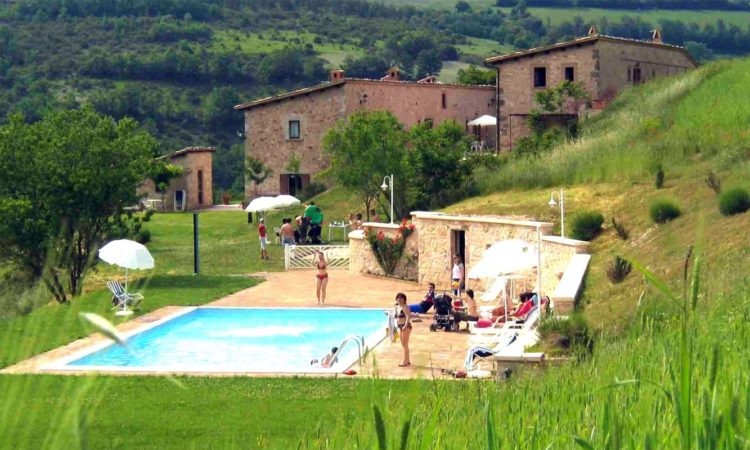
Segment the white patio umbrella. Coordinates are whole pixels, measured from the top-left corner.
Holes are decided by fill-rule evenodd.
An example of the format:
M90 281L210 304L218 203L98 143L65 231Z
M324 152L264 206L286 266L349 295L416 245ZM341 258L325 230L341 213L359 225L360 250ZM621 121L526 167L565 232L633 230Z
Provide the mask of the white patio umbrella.
M473 126L478 126L482 127L487 126L497 126L497 120L494 116L488 115L484 115L469 122L468 121L468 125Z
M506 240L497 242L488 248L483 254L478 264L471 268L468 275L469 278L490 278L505 274L515 273L535 267L537 264L535 247L531 244L522 240Z
M483 253L479 263L470 270L468 276L470 278L491 278L503 275L515 273L532 268L537 266L537 253L535 248L530 244L522 240L507 240L497 242L491 246ZM505 318L507 323L507 296L503 294L504 302Z
M279 208L280 207L274 197L264 196L254 198L245 209L246 212L251 212L258 213Z
M296 205L301 203L300 200L295 197L290 195L282 194L273 198L278 206L284 208Z
M125 291L127 294L128 280L128 269L139 270L150 269L154 268L154 259L146 247L139 243L131 240L123 239L109 242L98 251L99 258L108 263L125 268Z

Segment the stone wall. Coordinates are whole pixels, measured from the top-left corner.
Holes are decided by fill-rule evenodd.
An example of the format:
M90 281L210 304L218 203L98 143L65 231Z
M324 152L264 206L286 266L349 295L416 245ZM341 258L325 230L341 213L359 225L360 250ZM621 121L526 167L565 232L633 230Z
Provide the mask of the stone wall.
M546 54L539 54L527 56L511 62L503 62L500 66L500 116L501 150L509 150L513 142L529 133L525 123L525 117L514 117L511 130L510 114L529 114L531 110L538 107L535 101L536 93L547 88L556 86L565 79L565 67L574 67L574 81L581 82L593 98L597 98L598 86L598 76L594 45L590 43L577 47L571 47L563 51L553 51ZM547 81L545 88L534 88L534 70L537 66L546 68ZM565 112L572 113L577 112L573 109Z
M618 93L624 89L633 85L633 68L638 67L641 72L641 82L647 82L659 77L680 74L696 67L694 63L681 51L667 46L662 47L650 45L644 45L637 42L627 43L621 42L599 41L596 46L599 52L599 69L601 82L599 88L598 97L609 101Z
M337 121L346 117L346 106L343 93L343 83L327 89L316 91L306 95L301 95L285 100L261 105L245 110L245 143L246 155L259 159L274 172L258 189L258 195L277 195L280 191L280 179L293 153L301 158L300 174L315 174L328 166L328 161L322 151L322 139L325 134ZM300 120L300 139L289 139L289 120ZM255 185L246 178L245 195L248 199L255 197Z
M462 229L465 233L465 265L467 272L479 262L485 250L498 241L513 239L519 239L532 243L536 242L536 229L538 222L483 216L456 216L433 213L415 212L412 217L419 235L419 282L423 285L433 281L439 290L450 289L452 259L451 231ZM484 290L481 280L467 280L467 288ZM540 225L543 236L552 232L553 224L542 222Z
M398 278L416 280L422 285L434 282L438 291L450 290L450 283L452 262L451 231L462 230L465 234L465 265L467 273L480 261L485 250L498 241L520 239L535 245L537 241L537 225L541 233L542 293L550 296L555 290L573 255L588 252L589 243L550 235L553 227L551 223L486 216L462 216L423 212L414 212L411 216L416 229L407 242L407 247L394 275ZM362 231L355 231L349 234L350 256L350 269L352 273L370 274L383 276L384 272L377 261ZM537 282L536 268L519 274L526 277L526 281L517 281L517 292L524 288L533 291ZM366 223L365 227L371 227L375 232L382 231L387 237L397 234L398 225ZM487 288L484 283L489 280L467 279L467 287L475 290L479 294ZM573 305L555 305L565 311L569 311Z
M350 272L355 273L385 276L385 273L376 258L362 230L354 230L349 235L350 261ZM418 235L416 231L408 237L403 254L395 269L393 276L400 279L411 280L417 280L418 274ZM376 233L382 231L387 238L398 235L398 225L365 222L364 226Z
M545 295L551 296L558 284L573 255L581 253L588 253L589 249L589 242L567 239L556 236L544 236L542 239L542 290ZM557 305L556 303L555 308L560 307L567 311L571 310L573 305Z

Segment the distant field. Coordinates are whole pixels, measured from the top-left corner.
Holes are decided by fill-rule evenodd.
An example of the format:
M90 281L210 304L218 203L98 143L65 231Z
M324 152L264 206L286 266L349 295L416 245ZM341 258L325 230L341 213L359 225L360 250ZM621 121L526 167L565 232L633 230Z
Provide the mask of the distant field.
M595 20L605 17L610 21L616 21L625 16L636 16L648 21L656 22L663 19L676 20L688 23L713 23L719 19L723 20L728 24L733 24L745 28L750 24L750 12L708 10L702 11L680 10L653 10L643 11L588 8L572 8L568 9L552 8L529 8L530 13L546 21L548 18L554 24L570 21L576 16L580 16L587 20ZM504 12L509 12L511 8L501 8Z
M460 45L456 46L462 54L480 56L481 58L485 58L496 55L515 51L512 46L501 44L495 41L487 39L473 38L469 38L470 44L466 45Z
M750 12L710 10L651 10L645 11L590 8L550 8L532 7L528 9L532 14L545 20L548 18L554 24L572 20L575 16L580 16L587 20L594 20L605 16L609 20L616 20L626 15L637 16L645 20L656 21L663 19L679 20L685 22L693 22L702 24L722 19L728 24L734 24L746 28L750 23ZM454 9L457 0L381 0L382 3L400 5L408 5L436 9ZM497 2L493 0L467 0L473 7L481 9L492 6ZM507 13L511 8L500 8Z
M322 58L327 60L333 65L339 65L349 55L360 55L364 52L357 47L350 45L343 45L326 42L319 44L313 42L318 35L312 33L287 31L276 31L256 33L244 33L232 30L218 30L213 34L212 45L215 49L224 50L238 49L247 54L264 53L280 49L290 45L299 45L312 44L316 51L320 52Z
M450 83L456 81L458 77L458 70L463 69L469 68L470 64L458 61L445 61L443 65L442 69L438 75L439 81L444 82Z

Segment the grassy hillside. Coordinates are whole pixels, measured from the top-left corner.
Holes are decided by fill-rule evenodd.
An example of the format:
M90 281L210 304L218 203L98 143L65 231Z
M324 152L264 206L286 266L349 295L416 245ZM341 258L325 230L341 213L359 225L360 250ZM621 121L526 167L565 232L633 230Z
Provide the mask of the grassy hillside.
M452 212L525 214L559 223L559 211L550 209L547 204L551 192L564 186L566 194L567 229L569 234L573 216L583 210L599 210L606 218L604 232L592 242L593 257L582 305L591 322L604 329L620 330L635 313L635 306L643 286L641 278L633 273L623 284L611 285L605 273L616 253L640 261L676 286L680 277L681 265L690 244L701 243L709 276L705 281L710 292L719 292L743 280L750 266L746 231L750 225L750 214L725 217L718 212L718 197L704 182L709 172L716 173L724 188L739 187L750 188L750 166L748 162L750 106L739 99L750 94L750 59L708 65L688 74L647 84L627 91L606 111L583 125L582 137L538 157L511 158L496 172L485 171L477 177L487 195L467 200L447 209ZM667 225L654 225L649 217L649 204L658 199L672 199L679 205L683 215ZM631 235L628 241L619 240L611 224L612 217L625 225ZM663 189L656 189L654 173L660 164L667 175Z

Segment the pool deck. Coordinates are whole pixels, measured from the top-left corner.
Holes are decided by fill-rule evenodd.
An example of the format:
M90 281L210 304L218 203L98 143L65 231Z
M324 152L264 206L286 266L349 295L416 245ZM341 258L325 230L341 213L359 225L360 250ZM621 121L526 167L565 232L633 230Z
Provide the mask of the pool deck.
M401 343L391 343L386 339L374 348L363 365L358 364L353 367L357 372L357 377L364 376L398 379L423 378L446 378L441 369L461 369L468 345L468 332L432 332L428 329L433 317L429 314L423 316L423 322L415 322L410 343L412 367L398 367L402 357ZM296 271L253 274L267 281L205 305L219 307L316 307L314 271ZM396 292L405 292L411 304L420 301L426 291L415 283L394 279L352 274L344 270L331 270L327 292L326 306L359 308L364 307L391 308ZM106 339L97 333L5 368L0 373L45 373L82 374L83 372L42 370L59 359ZM117 326L121 332L128 332L178 312L182 308L169 306L135 318ZM299 374L239 373L211 373L204 375L217 376L300 376ZM306 374L303 376L322 376L319 374ZM144 373L134 372L128 375Z

